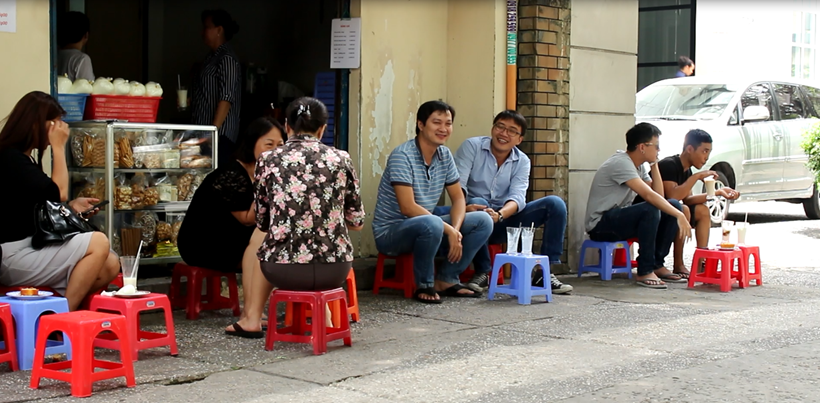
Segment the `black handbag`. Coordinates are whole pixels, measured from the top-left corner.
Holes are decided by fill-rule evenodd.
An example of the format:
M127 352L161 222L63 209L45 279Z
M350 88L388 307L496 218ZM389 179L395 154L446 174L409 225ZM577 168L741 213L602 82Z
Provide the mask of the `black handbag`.
M62 244L78 234L90 232L99 231L94 226L85 219L81 217L64 204L48 201L35 206L35 232L32 238L32 247L35 249L40 249L46 246Z

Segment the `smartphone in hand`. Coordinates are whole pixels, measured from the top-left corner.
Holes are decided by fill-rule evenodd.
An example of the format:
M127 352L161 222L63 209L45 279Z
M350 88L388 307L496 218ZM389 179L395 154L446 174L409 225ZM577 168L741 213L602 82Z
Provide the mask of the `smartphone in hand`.
M105 200L101 202L92 206L92 207L87 210L80 213L80 215L84 217L86 216L97 209L99 209L108 204L109 204L109 200Z

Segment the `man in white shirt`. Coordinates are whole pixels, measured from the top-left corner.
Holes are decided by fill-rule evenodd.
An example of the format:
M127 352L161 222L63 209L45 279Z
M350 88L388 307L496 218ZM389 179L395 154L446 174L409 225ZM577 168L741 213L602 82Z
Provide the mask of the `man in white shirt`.
M90 56L82 51L88 40L90 28L90 22L87 16L80 12L73 11L62 14L58 20L57 33L59 50L58 55L58 75L65 75L72 81L81 78L91 81L95 79Z

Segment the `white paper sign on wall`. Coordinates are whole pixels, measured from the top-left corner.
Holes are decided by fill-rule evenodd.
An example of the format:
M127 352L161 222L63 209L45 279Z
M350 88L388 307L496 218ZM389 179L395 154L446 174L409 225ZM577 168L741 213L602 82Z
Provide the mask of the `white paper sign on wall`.
M356 69L360 67L361 27L361 18L351 18L349 19L332 19L332 26L331 51L331 69Z
M5 32L16 33L16 0L0 0L0 32Z

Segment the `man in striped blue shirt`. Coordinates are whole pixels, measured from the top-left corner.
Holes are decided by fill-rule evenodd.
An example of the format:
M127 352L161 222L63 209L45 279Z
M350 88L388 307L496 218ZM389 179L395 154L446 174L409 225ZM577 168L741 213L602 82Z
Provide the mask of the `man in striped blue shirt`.
M506 228L524 226L545 227L540 253L549 257L550 264L560 264L567 221L567 210L565 202L559 196L551 195L526 203L526 193L529 183L531 165L529 157L516 147L523 141L527 127L527 120L515 110L507 110L498 114L494 119L490 135L469 138L460 146L455 155L455 160L460 175L460 184L467 197L467 211L483 211L490 215L494 223L494 229L488 242L498 244L506 242ZM487 246L478 251L473 261L476 268L474 277L465 285L472 290L481 291L488 286L488 277L491 270L491 260ZM574 287L560 282L555 276L551 275L551 286L554 294L564 294L572 291ZM533 285L541 286L544 280L542 271L538 268L533 277ZM439 207L437 211L444 214L447 208Z
M436 304L441 303L440 296L463 297L479 297L480 293L471 290L459 284L459 276L469 265L477 251L485 245L492 231L493 223L491 217L483 212L466 213L465 198L459 183L459 174L450 150L443 145L452 133L455 111L451 106L441 101L428 101L419 107L417 114L416 138L400 145L391 152L379 186L373 225L376 246L380 253L393 256L412 253L417 290L413 297L420 302ZM441 194L446 188L453 205L450 214L442 216L432 214ZM442 245L447 249L447 260L434 279L434 258Z

